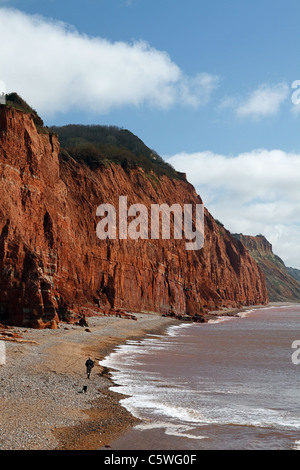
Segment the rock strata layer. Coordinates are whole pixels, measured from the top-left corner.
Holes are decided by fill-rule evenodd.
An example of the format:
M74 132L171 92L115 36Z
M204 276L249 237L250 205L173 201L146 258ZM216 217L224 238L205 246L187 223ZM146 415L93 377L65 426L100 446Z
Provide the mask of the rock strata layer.
M298 301L300 300L300 282L291 273L297 273L297 270L291 270L291 268L287 268L285 264L280 257L273 253L273 248L271 243L262 235L256 236L249 236L240 234L236 234L235 237L240 240L263 270L266 278L266 284L268 292L269 300L273 302Z
M148 208L153 204L198 204L202 202L192 185L186 181L167 177L153 178L138 167L127 172L121 165L113 164L92 169L72 159L60 156L60 146L56 134L38 133L30 114L7 107L0 108L0 322L22 326L55 328L60 320L75 321L96 313L154 312L181 317L187 316L200 321L208 310L268 303L268 297L264 274L240 241L236 239L205 210L205 246L199 251L188 251L185 247L186 240L151 240L100 240L96 235L96 227L99 220L95 213L100 204L109 203L118 208L119 196L127 196L128 205L141 203Z

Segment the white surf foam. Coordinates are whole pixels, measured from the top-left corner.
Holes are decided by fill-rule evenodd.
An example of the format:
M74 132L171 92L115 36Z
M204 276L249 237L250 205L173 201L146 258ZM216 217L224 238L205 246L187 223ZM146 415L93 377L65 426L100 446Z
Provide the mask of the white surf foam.
M195 401L196 395L200 396L202 392L175 389L171 387L161 389L150 382L147 384L141 384L137 387L133 382L125 386L118 387L118 392L127 395L127 398L121 400L121 404L136 417L144 419L150 419L152 423L160 421L162 417L168 418L172 422L179 424L186 425L187 423L199 426L212 425L231 425L248 426L262 428L268 428L300 430L300 421L298 417L287 411L251 406L239 405L233 402L232 404L226 404L217 400L199 400L197 410L192 406ZM231 394L231 390L225 390L222 394ZM235 390L232 394L236 394Z
M207 320L209 324L214 324L236 319L236 317L232 316L218 316L214 319Z
M117 391L127 397L120 401L124 407L136 417L147 420L147 424L142 423L142 426L163 427L168 434L181 437L195 438L193 431L197 429L201 439L205 437L199 429L208 425L229 425L290 430L300 430L300 417L287 410L271 409L260 406L255 401L251 407L245 399L242 403L241 397L242 389L227 386L222 389L222 383L215 384L207 381L202 384L198 381L198 371L195 372L195 384L191 385L184 380L190 380L191 375L187 374L187 379L163 377L157 372L148 373L144 371L141 356L145 355L146 362L151 364L151 356L160 351L176 350L180 345L180 338L189 335L191 328L203 328L203 324L192 324L188 323L170 327L165 335L150 335L143 340L135 341L130 341L119 347L109 356L103 360L101 364L113 369L112 376L114 381L118 386ZM238 314L242 318L260 309L248 309ZM236 319L236 317L230 316L217 318L218 322ZM300 449L300 441L295 441L294 445ZM252 392L247 389L246 396ZM191 347L199 346L196 342ZM135 368L136 364L143 367ZM197 390L192 390L193 385ZM167 422L166 426L160 425Z
M197 430L197 428L189 426L178 425L172 424L165 422L157 422L155 423L144 423L136 425L135 429L141 430L164 429L165 433L166 434L171 436L182 437L190 439L194 439L199 440L206 439L209 437L201 435L192 434L187 431Z
M294 450L300 450L300 440L297 440L293 443L292 448Z

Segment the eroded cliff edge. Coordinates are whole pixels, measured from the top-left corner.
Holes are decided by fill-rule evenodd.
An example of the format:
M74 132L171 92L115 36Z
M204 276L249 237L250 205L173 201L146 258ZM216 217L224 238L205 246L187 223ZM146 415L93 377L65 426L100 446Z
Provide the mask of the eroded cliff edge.
M202 202L192 185L185 181L164 176L152 179L140 168L127 170L116 164L104 165L94 169L72 159L60 156L60 146L56 134L38 133L31 114L3 106L0 113L0 321L20 326L51 327L61 320L73 321L79 317L97 312L120 309L131 312L158 312L165 315L190 316L198 320L210 309L268 303L268 297L264 274L240 241L236 239L206 211L205 216L205 245L200 251L186 251L185 240L99 240L96 236L96 208L103 203L110 203L117 207L120 195L127 195L129 204L142 203L148 207L152 204L198 204Z
M298 302L300 299L300 282L293 276L292 276L290 271L297 273L297 269L288 268L280 257L274 254L272 245L263 235L253 236L238 234L234 234L235 237L242 242L244 246L248 249L250 254L260 266L265 274L269 300L273 302Z

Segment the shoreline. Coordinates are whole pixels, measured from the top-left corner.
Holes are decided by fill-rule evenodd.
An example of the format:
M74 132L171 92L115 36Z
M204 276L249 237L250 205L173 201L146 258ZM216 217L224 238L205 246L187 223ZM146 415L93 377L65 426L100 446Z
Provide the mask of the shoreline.
M6 342L6 365L0 367L0 404L2 411L0 421L0 450L95 450L104 449L140 421L128 412L120 403L123 396L109 389L113 384L109 369L97 365L118 346L129 340L137 340L149 335L164 334L169 326L183 324L181 320L150 313L136 315L137 321L113 317L97 316L87 318L88 328L62 323L57 330L39 330L11 327L6 331L16 333L21 338ZM236 316L248 310L293 305L297 302L272 302L267 305L249 306L238 309L210 312L208 319L226 316ZM85 361L89 355L96 362L90 380L86 379ZM82 393L83 384L88 386L87 393Z
M58 330L47 329L39 330L17 327L10 327L4 331L10 335L5 342L6 356L6 365L0 365L0 406L2 410L0 420L0 450L97 450L101 447L105 447L138 421L118 402L123 396L108 389L113 385L109 370L97 364L119 345L129 340L141 339L149 334L163 334L169 326L180 324L179 320L154 314L136 314L137 320L102 316L87 317L88 327L60 323ZM86 379L85 362L89 355L95 362L90 379ZM81 392L84 385L88 387L86 393Z
M287 306L300 305L300 302L285 301L280 301L276 302L270 302L266 305L254 305L246 306L238 308L234 308L224 309L219 311L217 310L209 312L206 316L207 320L211 320L219 316L219 317L224 316L234 316L238 317L240 315L239 314L254 310L275 307L283 307Z

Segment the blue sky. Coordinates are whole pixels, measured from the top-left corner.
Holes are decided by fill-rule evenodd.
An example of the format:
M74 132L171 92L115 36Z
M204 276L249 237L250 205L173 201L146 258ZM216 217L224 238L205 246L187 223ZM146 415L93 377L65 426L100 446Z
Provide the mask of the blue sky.
M220 110L220 105L225 96L238 97L243 100L263 82L272 85L283 82L291 86L292 82L300 77L297 56L297 46L300 42L300 30L299 26L300 6L298 1L287 1L269 0L246 2L235 0L188 0L184 2L176 0L104 0L70 1L12 0L3 3L25 12L63 21L75 27L79 33L104 38L112 42L121 41L129 43L140 40L148 42L150 46L169 55L172 61L180 67L186 75L191 76L204 72L219 77L220 81L208 104L197 109L176 105L165 111L147 106L134 107L124 106L111 110L109 114L93 113L72 112L47 118L47 113L43 112L46 123L91 122L112 123L128 128L139 135L148 145L154 148L161 154L171 154L182 151L193 152L201 150L210 150L215 152L236 153L260 147L279 148L289 151L300 151L300 140L297 135L299 119L295 119L291 112L291 102L287 100L279 113L262 120L250 119L236 119L228 109Z
M300 4L298 0L264 0L248 2L236 0L96 0L58 1L54 0L0 0L0 52L0 86L5 83L6 91L18 91L42 116L46 124L90 123L118 125L129 129L181 171L185 171L213 215L221 220L229 230L251 234L264 233L273 245L276 252L289 265L300 268L299 238L300 234L300 195L298 187L300 172L300 106L292 103L292 83L300 78L298 47L300 43Z

